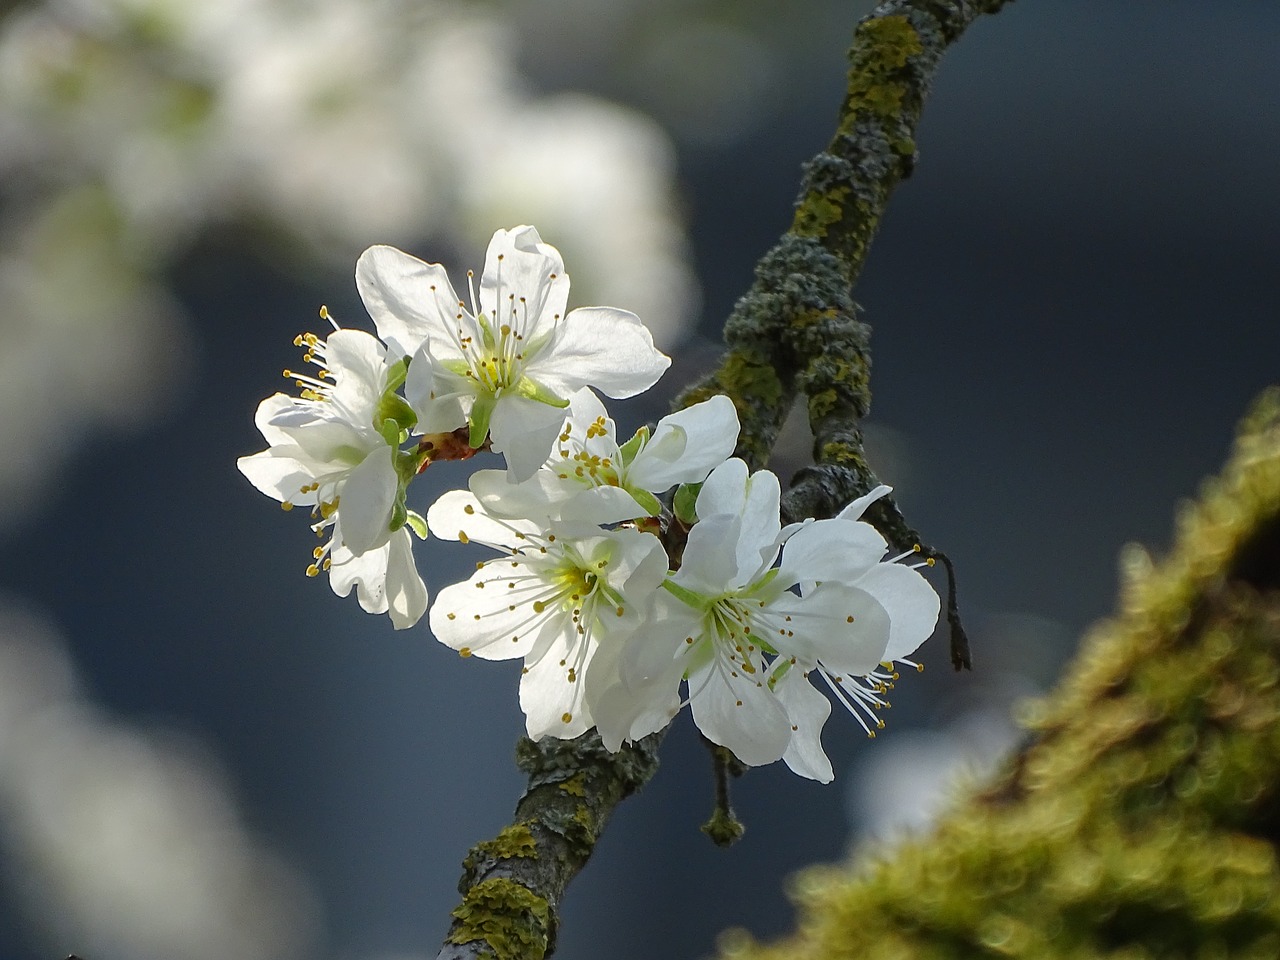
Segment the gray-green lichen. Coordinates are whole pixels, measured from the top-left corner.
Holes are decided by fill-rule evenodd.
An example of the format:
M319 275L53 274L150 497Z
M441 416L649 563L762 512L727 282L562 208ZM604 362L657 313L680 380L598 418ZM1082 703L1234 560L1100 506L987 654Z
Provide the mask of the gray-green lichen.
M1123 555L1125 578L1118 616L1092 630L1058 689L1023 716L1032 740L993 783L961 800L930 836L863 855L848 868L811 869L794 886L801 915L798 934L774 946L758 946L741 933L723 943L724 956L747 960L799 960L1008 957L1023 958L1273 958L1280 955L1280 462L1280 389L1265 394L1243 426L1233 456L1221 476L1206 483L1201 500L1181 511L1173 552L1157 565L1137 546Z

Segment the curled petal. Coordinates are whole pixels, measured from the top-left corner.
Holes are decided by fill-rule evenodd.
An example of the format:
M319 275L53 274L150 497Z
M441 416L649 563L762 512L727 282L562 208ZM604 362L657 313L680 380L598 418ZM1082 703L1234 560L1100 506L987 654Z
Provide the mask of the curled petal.
M513 325L524 329L526 340L533 341L546 334L565 313L570 283L560 254L556 247L543 243L535 227L525 225L495 232L488 247L479 295L481 310L502 322L508 322L511 314L515 313Z
M391 538L391 515L398 494L399 483L392 460L392 451L384 445L381 449L376 449L351 471L341 493L340 507L344 542L354 553L359 554L383 545Z
M937 624L940 608L940 599L933 587L914 569L897 563L882 563L877 565L859 580L857 585L868 592L887 612L890 618L890 632L886 650L882 657L884 661L900 660L911 655L932 633Z
M678 483L695 483L703 481L713 469L730 457L736 445L740 427L733 403L727 396L718 395L663 418L657 425L651 438L629 466L627 473L628 483L645 490L661 492Z
M774 690L777 697L787 711L792 727L791 739L782 758L792 771L802 776L824 783L831 782L834 776L831 764L822 747L820 739L823 726L831 713L831 704L827 697L815 689L799 667L794 667L775 683Z

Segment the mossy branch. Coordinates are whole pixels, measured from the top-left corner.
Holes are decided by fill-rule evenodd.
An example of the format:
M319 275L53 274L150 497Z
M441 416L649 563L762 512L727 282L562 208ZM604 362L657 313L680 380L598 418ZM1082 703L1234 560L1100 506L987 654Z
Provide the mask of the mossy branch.
M1158 567L1138 546L1123 553L1124 583L1117 618L1092 630L1056 692L1030 710L1026 722L1032 738L994 782L962 800L931 834L895 848L867 853L849 868L811 871L795 886L802 915L796 937L766 948L741 937L726 940L724 957L739 960L794 960L1009 957L1018 958L1280 957L1280 501L1280 388L1264 394L1243 425L1232 457L1221 476L1206 483L1201 500L1179 514L1177 544Z
M765 465L784 420L799 395L805 395L815 439L815 465L801 472L783 502L784 519L828 516L878 483L865 458L858 424L869 408L869 330L850 294L893 188L910 172L915 161L914 133L929 86L943 52L980 13L997 11L1006 0L889 0L858 24L851 49L848 82L834 139L806 167L792 227L757 265L755 282L725 323L726 356L718 369L675 400L679 408L721 392L733 398L743 425L738 454L756 469ZM614 806L649 780L656 768L659 735L610 755L592 732L572 742L523 743L520 763L532 779L511 826L473 850L460 886L464 899L439 958L495 957L499 960L539 960L553 952L559 902L567 883L585 863ZM907 548L921 540L887 497L868 518L894 543ZM967 646L957 642L958 613L953 619L953 658L967 666Z

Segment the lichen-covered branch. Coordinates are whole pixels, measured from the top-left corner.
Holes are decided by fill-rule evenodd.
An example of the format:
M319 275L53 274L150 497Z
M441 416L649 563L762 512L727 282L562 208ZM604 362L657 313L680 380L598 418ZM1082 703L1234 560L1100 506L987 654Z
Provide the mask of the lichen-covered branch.
M1125 578L1118 616L1092 631L1056 692L1029 711L1030 740L993 784L968 796L931 834L903 846L865 855L849 868L814 870L795 885L802 915L796 937L763 948L742 937L728 943L724 957L741 960L799 960L1008 957L1014 958L1173 957L1273 958L1280 955L1280 504L1280 390L1272 389L1247 417L1224 475L1206 484L1200 502L1181 511L1176 546L1157 567L1140 548L1130 547L1122 557Z
M792 227L757 265L755 282L725 324L727 352L720 368L676 399L679 408L721 392L733 398L743 425L738 453L757 469L765 464L781 426L799 394L806 396L815 438L815 465L802 472L783 502L784 519L828 515L878 483L865 461L858 424L870 406L868 327L858 319L851 291L894 185L909 173L915 160L914 132L928 88L945 48L981 13L997 11L1006 0L889 0L858 25L850 53L848 85L833 142L807 165ZM554 948L558 904L566 884L585 862L614 805L646 782L656 768L657 736L613 756L590 734L569 743L550 741L522 747L522 767L531 773L530 786L511 826L473 851L460 887L464 897L440 958L539 959ZM869 517L893 543L910 545L920 540L887 497Z
M915 132L928 90L944 52L980 14L997 12L1006 1L888 0L858 25L849 55L850 68L837 131L830 144L807 165L791 228L757 265L754 285L738 302L724 329L728 351L720 367L684 394L686 404L723 392L734 398L743 426L739 454L756 468L764 465L795 399L803 395L814 437L814 464L799 471L782 502L784 521L826 516L879 483L865 457L860 423L870 408L869 326L860 320L851 292L895 185L910 174L916 159ZM943 561L950 587L947 611L953 662L957 669L969 666L968 645L960 621L950 560L924 542L889 496L878 501L865 517L901 550L921 543L925 557Z
M453 912L454 921L439 956L440 960L479 957L513 960L547 957L554 951L559 904L567 883L583 868L616 805L651 779L658 766L659 733L610 754L593 730L572 741L522 739L517 748L517 764L528 777L528 788L517 806L513 822L493 839L479 843L470 851L459 888L464 900Z

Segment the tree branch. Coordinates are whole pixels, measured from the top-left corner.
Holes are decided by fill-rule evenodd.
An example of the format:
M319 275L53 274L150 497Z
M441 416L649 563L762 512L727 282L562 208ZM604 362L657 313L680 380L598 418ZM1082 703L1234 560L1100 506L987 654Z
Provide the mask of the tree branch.
M945 48L981 13L997 11L1006 0L890 0L858 25L849 55L848 83L834 140L807 165L791 228L757 265L754 285L736 306L725 326L726 354L720 368L675 400L677 409L722 392L733 398L743 425L738 453L755 468L763 467L797 394L805 394L815 438L815 465L800 472L783 502L784 519L829 515L878 483L865 459L858 423L870 407L868 331L850 294L893 188L915 163L914 133L928 88ZM566 884L585 863L614 806L644 784L656 770L659 734L609 755L593 732L570 742L521 743L519 763L531 778L512 825L474 849L459 887L464 897L439 958L451 960L489 956L504 960L539 960L554 950L558 905ZM891 502L884 501L872 519L892 543L910 545L920 540Z

